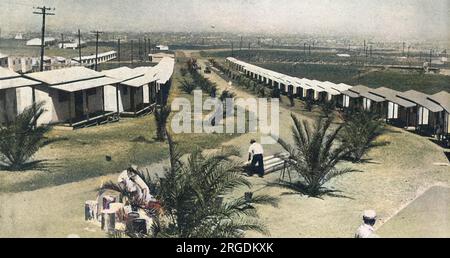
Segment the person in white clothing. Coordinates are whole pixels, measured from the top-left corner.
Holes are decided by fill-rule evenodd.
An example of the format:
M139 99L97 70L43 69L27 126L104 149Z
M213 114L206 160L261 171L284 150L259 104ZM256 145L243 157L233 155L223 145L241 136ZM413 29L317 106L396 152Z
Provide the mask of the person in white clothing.
M132 164L128 169L124 171L119 175L118 182L127 189L127 191L133 194L137 199L142 201L146 204L152 201L156 201L156 199L151 195L149 187L146 184L141 177L136 174L138 167Z
M363 223L358 229L355 235L355 238L378 238L378 236L374 233L374 229L373 226L375 225L377 217L376 212L373 210L368 210L364 212L363 217Z
M251 161L250 167L251 171L251 175L256 172L259 176L259 177L263 178L264 176L264 157L263 159L264 151L262 145L258 143L254 140L252 139L250 143L248 160L249 162Z

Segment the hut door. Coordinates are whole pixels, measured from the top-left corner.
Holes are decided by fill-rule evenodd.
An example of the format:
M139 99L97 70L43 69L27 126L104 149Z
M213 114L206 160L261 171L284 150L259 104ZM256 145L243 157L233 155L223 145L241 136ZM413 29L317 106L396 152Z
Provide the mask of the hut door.
M83 93L82 91L78 91L74 93L75 101L75 117L82 117L84 115L83 100Z

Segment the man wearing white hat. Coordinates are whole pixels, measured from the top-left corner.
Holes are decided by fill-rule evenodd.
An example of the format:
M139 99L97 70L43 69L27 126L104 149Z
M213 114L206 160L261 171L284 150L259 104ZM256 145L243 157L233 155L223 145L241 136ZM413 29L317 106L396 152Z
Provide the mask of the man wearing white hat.
M120 184L126 188L128 192L132 193L134 195L139 199L147 203L151 201L156 201L156 199L151 195L149 187L146 184L141 177L136 174L139 168L135 165L131 165L128 169L124 171L119 175L118 182Z
M373 210L365 210L363 214L363 223L358 229L355 235L355 238L376 238L378 237L375 233L374 235L374 230L373 226L375 225L377 217L376 212Z

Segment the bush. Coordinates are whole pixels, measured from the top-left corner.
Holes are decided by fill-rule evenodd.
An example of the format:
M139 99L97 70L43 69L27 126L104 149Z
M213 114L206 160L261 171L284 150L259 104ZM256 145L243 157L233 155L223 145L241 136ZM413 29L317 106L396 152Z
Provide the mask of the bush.
M342 142L346 147L349 151L347 158L351 159L354 162L360 162L369 149L374 146L373 142L382 132L383 127L382 123L379 119L378 115L372 112L366 111L356 111L346 115L348 116L343 119L347 120L345 122L344 129L341 134L340 138Z
M318 118L313 126L307 120L301 121L295 116L291 114L294 124L292 130L294 137L294 146L289 145L280 138L279 143L289 152L290 156L286 160L298 174L302 180L295 183L283 183L284 186L310 196L319 196L326 193L333 192L323 188L324 184L333 178L352 171L351 169L339 169L335 166L348 155L349 150L344 146L339 145L336 140L342 128L341 125L335 129L330 128L333 118Z
M38 120L45 111L43 108L44 103L41 102L28 107L12 121L9 121L6 117L6 122L4 127L0 127L0 161L5 164L8 169L15 171L25 169L34 163L28 161L32 158L32 157L43 145L44 136L51 128L45 125L36 126Z
M195 84L186 80L187 79L185 79L181 82L180 87L184 92L188 94L192 94L192 93L196 88Z

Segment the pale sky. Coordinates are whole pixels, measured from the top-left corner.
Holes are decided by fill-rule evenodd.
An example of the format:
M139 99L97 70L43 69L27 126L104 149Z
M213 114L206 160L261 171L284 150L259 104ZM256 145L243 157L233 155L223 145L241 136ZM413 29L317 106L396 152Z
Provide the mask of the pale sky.
M450 21L450 0L0 0L0 25L3 30L39 30L41 18L32 14L32 7L44 4L55 8L56 16L48 17L48 27L52 30L64 29L74 31L78 28L86 30L95 29L109 31L117 30L126 31L174 31L195 32L202 31L276 33L300 33L368 35L388 37L392 39L399 38L432 38L449 39ZM215 24L215 30L210 27Z

